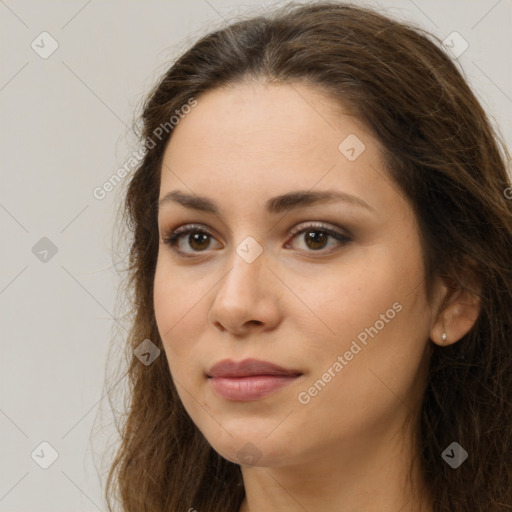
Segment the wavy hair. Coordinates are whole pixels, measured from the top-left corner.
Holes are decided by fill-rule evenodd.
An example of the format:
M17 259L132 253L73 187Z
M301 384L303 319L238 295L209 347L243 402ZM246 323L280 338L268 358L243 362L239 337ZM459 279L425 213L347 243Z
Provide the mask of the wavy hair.
M132 355L142 340L149 339L164 351L154 316L153 285L158 250L157 209L163 152L173 130L155 138L155 132L194 97L198 102L202 93L221 86L256 79L272 83L308 83L325 91L366 125L383 148L387 172L411 204L419 222L424 257L427 294L436 275L450 278L456 288L471 289L470 274L478 275L481 311L472 329L456 343L442 348L432 343L427 382L418 422L419 455L435 512L499 511L512 510L512 218L511 181L507 171L511 156L453 59L442 48L439 39L408 23L396 21L371 9L344 3L324 2L305 4L292 3L266 14L239 20L204 36L174 62L144 101L140 135L145 154L128 185L121 211L130 246L125 282L131 305L131 329L124 341L129 386L119 430L120 444L109 470L105 493L110 511L114 497L126 512L175 512L196 509L202 512L236 512L245 496L240 466L227 460L214 451L185 411L172 380L166 357L159 357L148 367ZM455 470L445 463L440 453L455 440L470 454L467 460Z

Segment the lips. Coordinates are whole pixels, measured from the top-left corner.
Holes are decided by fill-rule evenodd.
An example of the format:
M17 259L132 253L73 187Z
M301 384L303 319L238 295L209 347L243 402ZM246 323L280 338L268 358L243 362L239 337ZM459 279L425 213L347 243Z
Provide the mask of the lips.
M213 366L207 373L208 381L215 392L223 398L229 401L252 401L261 399L296 380L301 376L302 372L284 368L269 362L253 359L247 359L238 363L231 360L223 360Z
M247 359L239 362L235 362L231 360L223 360L212 366L207 375L214 378L220 377L231 378L268 375L273 376L296 376L301 375L301 371L287 369L272 363L255 359Z

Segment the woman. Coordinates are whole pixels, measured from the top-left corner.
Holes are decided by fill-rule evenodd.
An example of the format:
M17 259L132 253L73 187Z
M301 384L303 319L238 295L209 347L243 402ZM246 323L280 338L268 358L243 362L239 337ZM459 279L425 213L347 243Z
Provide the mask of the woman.
M381 511L499 511L512 509L512 224L508 154L482 108L448 55L426 34L366 9L339 3L320 3L307 6L290 5L270 15L239 22L203 37L170 68L149 97L143 111L144 158L130 183L124 209L133 234L129 271L135 315L128 342L131 403L121 430L122 442L108 477L107 498L117 489L124 511Z

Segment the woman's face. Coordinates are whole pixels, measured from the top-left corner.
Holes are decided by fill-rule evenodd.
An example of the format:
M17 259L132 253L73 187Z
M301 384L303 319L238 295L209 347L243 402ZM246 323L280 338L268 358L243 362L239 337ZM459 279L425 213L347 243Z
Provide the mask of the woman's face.
M209 91L197 99L197 106L175 126L163 160L158 227L161 239L154 285L155 315L174 382L187 413L217 452L232 462L262 466L308 463L340 453L347 457L384 446L399 432L405 418L422 397L425 373L426 348L434 317L426 298L420 239L415 216L408 202L384 172L376 141L358 120L343 114L333 101L311 86L246 84ZM214 374L211 367L222 360L240 361L258 359L290 371L274 377L266 366L247 365L245 377L234 366L231 373ZM174 239L174 246L164 242L175 229L189 226L190 231ZM310 194L319 194L320 200L306 200ZM330 200L321 199L326 192L333 194Z

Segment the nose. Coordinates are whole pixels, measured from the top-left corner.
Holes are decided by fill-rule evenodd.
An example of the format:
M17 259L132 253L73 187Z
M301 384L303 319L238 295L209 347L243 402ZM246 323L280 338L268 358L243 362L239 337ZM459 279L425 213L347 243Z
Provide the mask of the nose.
M215 296L208 314L209 323L222 332L227 331L239 336L249 334L255 330L264 331L274 329L279 322L280 315L276 287L279 281L267 267L267 260L264 252L254 261L249 263L235 253L231 261L231 268L221 279L215 292Z

